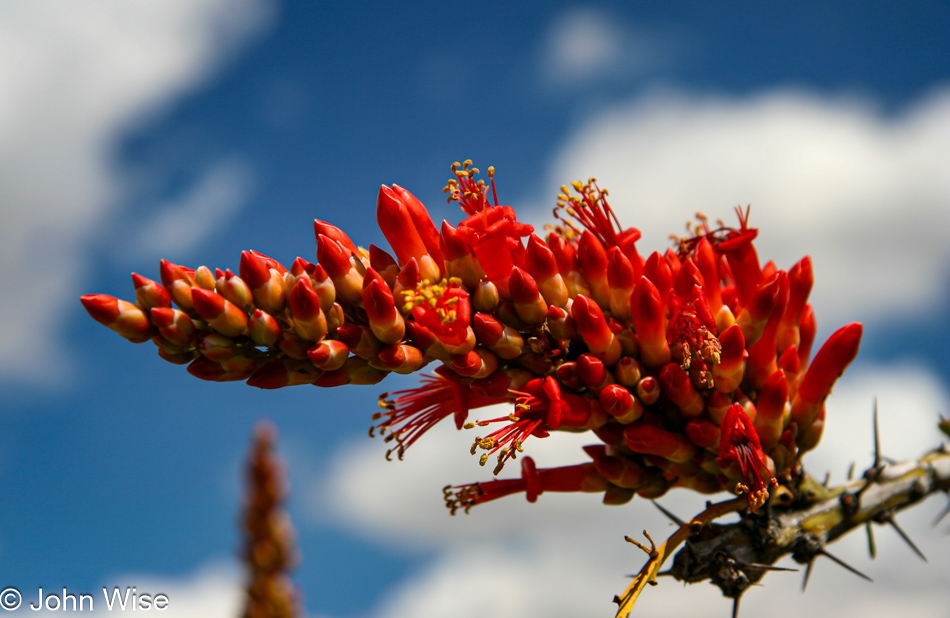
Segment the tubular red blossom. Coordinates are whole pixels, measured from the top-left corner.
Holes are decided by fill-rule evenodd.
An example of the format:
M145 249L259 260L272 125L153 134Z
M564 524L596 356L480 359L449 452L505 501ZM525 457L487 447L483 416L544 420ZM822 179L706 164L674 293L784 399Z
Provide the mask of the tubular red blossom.
M711 386L713 374L711 368L721 361L721 345L716 336L716 325L708 308L700 285L694 284L691 296L682 299L677 293L671 293L669 298L671 321L667 329L667 341L670 347L676 354L684 371L692 369L698 376L698 384L704 387Z
M469 423L466 427L484 426L498 422L508 422L505 426L483 438L477 437L472 447L472 455L480 448L489 452L480 457L480 464L484 465L491 454L498 453L494 475L500 471L507 460L515 458L518 452L523 452L523 442L530 436L547 437L549 431L563 427L584 427L591 421L593 414L592 401L583 397L562 393L556 380L549 376L543 379L537 378L526 383L523 391L511 391L516 397L516 411L508 416Z
M549 469L536 469L532 457L523 457L522 462L522 475L520 479L497 479L486 482L457 486L446 486L443 490L446 506L453 516L460 509L467 513L473 506L525 491L527 501L533 503L544 491L561 492L597 492L607 490L608 483L600 474L594 464L589 463Z
M387 458L395 451L398 457L402 458L406 449L436 424L445 418L453 416L457 428L462 429L471 409L506 402L505 398L485 397L467 388L453 372L443 367L436 370L436 375L424 375L420 387L392 393L393 399L387 392L380 396L379 405L385 411L374 414L373 421L380 421L370 429L371 437L377 429L387 442L395 441L396 445L387 451Z
M817 327L814 313L811 305L806 303L799 328L800 334L800 342L798 348L800 366L804 367L808 365L811 349L816 335Z
M799 325L801 321L807 299L814 282L812 267L810 256L804 256L789 272L789 301L777 335L777 349L780 354L792 345L799 346L800 340Z
M509 290L518 316L526 325L536 325L542 323L547 316L548 306L539 291L537 283L531 275L518 267L514 267L509 282Z
M637 281L634 269L630 261L618 247L612 247L607 254L609 262L607 271L610 297L609 309L615 318L622 320L629 319L631 315L630 304L630 299Z
M782 289L782 277L777 273L772 279L764 283L752 292L747 303L737 317L736 322L741 327L746 346L750 349L759 339L762 335L769 318L772 314L775 305L779 302Z
M580 294L574 299L572 310L575 326L591 352L599 357L607 366L612 366L618 361L622 351L620 342L611 330L600 308L597 303Z
M590 178L586 185L576 181L572 183L572 187L580 195L572 196L567 186L562 186L558 199L558 207L583 226L586 230L594 235L605 247L613 247L623 244L630 248L640 237L640 231L633 227L623 231L618 219L606 200L608 192L599 188L594 178ZM575 232L579 231L571 222L560 214L559 210L555 208L555 216Z
M749 207L744 212L737 206L736 211L741 226L738 230L725 228L720 231L724 234L713 238L717 252L725 256L728 261L740 303L745 305L750 295L754 292L762 278L757 255L752 242L757 237L758 229L748 227Z
M695 250L695 262L703 278L703 289L711 314L716 315L722 306L722 302L718 264L718 258L712 245L704 235L697 243Z
M733 404L724 417L720 426L721 438L717 463L724 468L730 462L736 462L740 468L743 482L736 486L737 493L746 493L750 510L755 514L769 496L766 482L763 478L762 471L769 478L772 485L777 487L777 482L769 470L765 454L762 450L759 439L752 422L739 404Z

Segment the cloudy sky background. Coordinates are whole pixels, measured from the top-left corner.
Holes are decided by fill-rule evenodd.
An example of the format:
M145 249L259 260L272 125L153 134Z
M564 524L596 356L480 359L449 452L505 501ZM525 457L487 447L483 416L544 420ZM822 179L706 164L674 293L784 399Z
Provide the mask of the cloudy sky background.
M242 458L255 420L270 417L281 430L303 560L295 576L310 616L611 616L610 599L644 561L621 537L647 529L660 538L670 526L647 502L604 508L594 496L545 495L533 506L514 497L451 519L442 508L442 485L488 478L467 453L470 437L445 428L413 448L403 463L385 463L382 444L364 438L379 389L409 388L414 380L392 377L378 388L254 390L240 384L205 384L90 321L76 299L85 292L131 297L130 270L157 278L159 257L192 266L237 267L240 249L254 248L289 263L298 255L313 260L312 217L339 223L359 244L385 243L372 221L378 184L397 182L419 195L436 218L461 219L440 194L453 160L496 166L500 197L530 222L544 224L560 183L596 175L624 222L643 230L642 248L662 249L696 211L730 220L733 206L751 204L760 255L786 268L807 252L817 271L813 297L821 339L847 321L865 322L863 353L834 392L823 446L806 460L810 469L840 482L850 462L869 463L871 398L879 397L886 455L910 458L939 443L935 415L950 413L950 366L945 361L950 289L950 41L950 9L926 2L907 12L878 3L801 5L788 12L748 3L720 13L698 3L631 8L621 3L484 3L477 9L421 3L411 14L384 4L355 8L250 0L186 0L146 3L95 2L11 2L0 7L0 309L7 325L0 343L0 586L86 591L126 583L169 594L176 616L233 616L240 605L236 523ZM928 525L943 504L937 498L899 519L931 559L925 566L887 529L878 532L879 558L870 563L861 534L831 549L875 579L873 586L822 560L804 596L798 574L773 573L743 600L743 611L792 616L804 611L945 616L950 558L945 530ZM731 610L714 588L665 582L643 594L641 611L686 616L711 607ZM583 436L556 436L528 446L544 467L583 461ZM701 509L704 498L674 491L662 502L685 518Z

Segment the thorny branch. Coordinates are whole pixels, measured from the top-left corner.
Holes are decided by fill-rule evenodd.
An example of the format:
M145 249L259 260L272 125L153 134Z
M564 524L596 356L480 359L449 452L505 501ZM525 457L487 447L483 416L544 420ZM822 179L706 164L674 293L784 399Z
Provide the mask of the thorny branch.
M863 478L836 487L828 488L804 474L794 481L780 486L765 508L755 515L743 510L737 523L717 524L712 520L745 507L742 501L733 500L709 506L706 511L685 523L664 543L651 552L637 543L649 556L647 562L622 595L614 598L618 605L617 618L629 616L640 593L647 584L655 584L656 575L670 575L680 581L692 583L709 580L720 588L725 596L738 600L746 589L760 580L776 561L788 554L807 567L805 584L812 561L821 554L861 576L865 576L829 553L824 547L857 527L867 526L872 557L874 549L871 525L875 523L891 525L919 556L924 557L896 523L893 515L939 491L950 493L950 447L944 445L915 461L883 464L877 457L875 465L866 471ZM665 561L683 542L685 546L675 555L669 571L659 573Z

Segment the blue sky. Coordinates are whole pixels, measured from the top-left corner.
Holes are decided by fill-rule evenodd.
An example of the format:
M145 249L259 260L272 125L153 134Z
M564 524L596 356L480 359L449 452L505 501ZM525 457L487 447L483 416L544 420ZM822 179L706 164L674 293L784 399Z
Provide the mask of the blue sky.
M415 381L393 376L379 387L261 391L239 384L205 384L157 358L150 344L133 346L89 319L77 301L81 293L100 292L131 298L131 270L157 279L159 257L192 266L236 267L241 249L254 248L289 264L298 255L314 260L313 217L340 224L359 244L386 244L373 221L378 184L397 182L422 198L436 218L461 219L441 195L451 162L467 158L496 167L500 196L530 222L543 223L561 182L597 175L626 223L643 229L646 246L659 249L699 209L716 219L751 201L753 222L761 227L760 254L786 267L808 252L816 262L814 301L822 337L856 318L867 324L861 356L833 397L825 443L807 464L840 480L849 462L868 460L870 397L881 397L886 447L894 457L913 457L940 440L931 420L950 411L950 366L945 362L950 274L950 38L950 11L944 3L798 3L794 8L737 2L724 10L706 3L414 3L273 3L266 0L183 0L141 5L104 1L11 3L0 8L0 304L8 325L0 349L0 586L90 589L123 582L167 588L178 616L225 616L235 603L241 463L256 419L273 418L290 471L293 516L304 560L294 575L311 616L478 615L476 599L491 599L505 616L610 614L609 600L642 559L620 541L623 535L667 526L645 502L611 510L586 495L493 505L463 520L446 516L438 490L446 483L480 480L487 473L467 457L468 436L442 432L399 465L382 462L383 445L364 438L379 390L407 388ZM926 569L881 530L882 559L870 564L859 539L842 542L840 551L879 581L874 587L840 578L829 562L802 598L797 577L775 574L766 579L770 597L752 592L744 605L791 612L852 600L882 614L912 602L920 615L943 615L950 553L936 546ZM715 601L716 591L667 585L647 593L671 616ZM538 447L539 464L576 463L583 442L557 436ZM904 517L922 544L947 542L925 524L940 507L935 501ZM703 501L673 494L667 499L685 515Z

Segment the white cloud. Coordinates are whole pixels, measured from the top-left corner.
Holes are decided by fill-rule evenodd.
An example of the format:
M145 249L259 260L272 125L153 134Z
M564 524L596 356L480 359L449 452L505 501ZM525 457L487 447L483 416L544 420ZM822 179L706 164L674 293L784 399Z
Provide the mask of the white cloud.
M543 494L533 506L517 495L475 507L468 516L449 517L442 504L441 486L491 478L468 453L472 432L457 432L446 423L411 448L402 462L385 462L380 441L361 441L343 447L320 487L311 488L321 517L390 548L437 553L433 561L389 590L372 615L381 618L404 616L546 616L612 615L611 597L628 583L624 575L636 572L645 561L641 552L621 540L626 533L639 537L645 528L658 540L671 531L669 521L640 498L625 507L603 507L597 494ZM928 526L943 502L937 499L898 516L903 526L927 552L931 563L924 565L888 529L877 528L879 560L870 563L860 530L834 544L829 550L876 579L872 586L826 560L818 561L806 595L800 595L801 574L774 573L767 576L764 587L750 590L743 601L742 615L798 616L808 612L885 617L900 612L933 617L945 615L945 589L950 583L950 552L940 551L947 541L942 532ZM839 482L850 460L869 463L871 396L879 396L885 453L897 457L912 457L937 444L936 413L950 408L950 398L934 375L922 367L909 365L894 367L853 367L838 386L828 404L829 421L823 445L805 461L820 475L826 466L835 469ZM671 579L662 579L659 587L646 590L638 603L639 614L673 616L728 615L730 606L711 585L685 588ZM587 460L579 446L597 441L592 435L556 434L550 439L527 441L526 450L542 468ZM706 497L676 489L661 500L664 505L683 518L701 511ZM501 476L517 476L516 465ZM788 558L783 565L797 566Z
M268 7L264 0L178 0L155 3L129 3L118 0L81 2L52 1L3 4L0 8L0 160L0 309L8 326L0 340L0 367L8 378L44 375L62 365L56 326L65 305L76 302L78 281L85 268L84 249L91 235L117 205L123 181L113 159L119 136L206 78L215 67L267 21Z
M577 7L560 13L551 21L543 38L539 63L542 78L547 84L560 90L571 91L605 78L622 81L656 68L662 62L668 62L674 51L671 42L656 35L625 24L615 16L601 9L590 7Z
M664 93L634 100L596 114L574 131L552 159L546 181L546 194L536 199L534 212L550 213L555 188L568 181L595 176L611 194L610 201L623 223L642 229L641 252L669 247L668 234L684 232L683 225L697 210L734 224L733 206L752 204L752 225L761 228L757 244L763 263L770 258L786 269L805 254L812 254L816 281L812 297L821 329L888 313L912 314L932 307L946 290L950 250L945 231L950 227L950 91L941 91L891 118L866 102L855 98L828 98L796 91L779 91L746 98L724 98Z
M208 168L184 195L154 207L155 214L151 219L136 226L140 233L130 249L144 255L151 256L164 252L171 255L179 254L196 245L227 221L231 213L243 205L252 185L253 173L248 163L238 157L219 161Z

